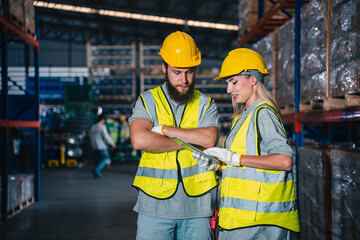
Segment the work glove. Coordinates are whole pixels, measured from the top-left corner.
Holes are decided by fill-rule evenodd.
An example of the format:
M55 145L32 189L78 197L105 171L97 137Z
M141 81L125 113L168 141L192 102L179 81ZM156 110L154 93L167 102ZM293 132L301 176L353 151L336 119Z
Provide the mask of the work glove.
M151 131L165 136L165 134L163 132L163 127L166 125L158 125L160 126L156 126L151 129Z
M231 151L224 148L212 147L214 148L209 148L203 151L205 153L211 156L215 157L221 161L229 165L236 166L240 166L241 164L241 154L236 154Z
M194 151L192 154L192 156L197 162L199 166L200 167L208 171L216 171L220 168L221 164L220 165L218 161L214 161Z

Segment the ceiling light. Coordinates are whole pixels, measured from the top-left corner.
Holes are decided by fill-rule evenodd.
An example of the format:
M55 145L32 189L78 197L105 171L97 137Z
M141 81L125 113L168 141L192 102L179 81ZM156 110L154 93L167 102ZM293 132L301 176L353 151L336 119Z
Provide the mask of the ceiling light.
M101 9L97 9L64 4L52 3L40 1L34 1L34 6L39 7L56 9L60 10L78 12L82 13L97 14L105 16L115 17L122 18L138 20L155 22L189 26L196 27L215 29L234 31L238 31L239 27L236 25L207 22L202 21L186 20L177 18L163 17L159 16L125 12Z

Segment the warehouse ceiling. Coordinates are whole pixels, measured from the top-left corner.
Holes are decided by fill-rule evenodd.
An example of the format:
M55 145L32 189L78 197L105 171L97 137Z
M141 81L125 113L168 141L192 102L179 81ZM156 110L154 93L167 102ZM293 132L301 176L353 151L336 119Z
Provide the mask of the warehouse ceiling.
M92 13L77 13L73 12L41 7L36 7L36 15L38 19L39 31L39 39L46 40L53 40L72 43L84 43L89 42L95 45L103 44L107 45L120 44L129 44L134 41L138 42L142 40L145 45L160 45L165 37L170 33L178 30L187 32L194 38L203 56L210 59L220 59L224 58L229 50L236 48L238 31L222 30L170 24L128 19L115 17L104 16ZM60 4L75 5L77 6L126 12L146 14L150 15L174 18L238 25L238 0L150 0L103 0L99 1L93 0L84 0L80 1L66 0L45 1Z

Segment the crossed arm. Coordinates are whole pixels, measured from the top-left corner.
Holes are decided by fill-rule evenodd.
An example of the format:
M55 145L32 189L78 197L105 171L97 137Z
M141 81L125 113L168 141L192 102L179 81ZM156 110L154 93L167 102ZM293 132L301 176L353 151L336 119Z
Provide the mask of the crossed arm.
M182 149L182 147L171 140L169 137L178 137L192 144L200 146L205 148L214 147L217 142L219 133L217 127L209 127L189 129L185 129L176 127L164 126L163 131L166 136L156 133L151 131L153 124L152 122L146 119L137 119L132 121L130 125L130 134L131 142L134 148L138 150L146 151L151 152L155 152L174 151Z

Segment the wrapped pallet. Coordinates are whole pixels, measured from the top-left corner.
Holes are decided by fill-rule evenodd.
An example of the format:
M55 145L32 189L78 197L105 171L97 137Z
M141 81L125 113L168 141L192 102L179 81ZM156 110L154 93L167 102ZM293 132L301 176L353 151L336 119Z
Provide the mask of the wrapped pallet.
M299 148L299 169L298 173L299 179L299 195L298 197L300 209L300 221L301 231L300 235L301 239L308 239L317 240L331 239L331 190L330 183L331 185L331 167L329 155L327 150L302 147L304 148Z
M290 104L294 104L295 100L295 92L294 88L295 76L295 63L295 54L294 50L295 44L293 39L295 39L294 26L294 18L290 19L292 20L287 21L284 25L279 28L278 57L278 103L281 108L282 107Z
M250 14L249 11L251 11L249 4L250 3L246 0L239 0L238 9L238 13L239 13L238 17L239 21L239 37L241 38L245 36L248 32L250 28L251 24L252 24L256 23L257 19L254 14Z
M24 0L25 12L25 26L24 30L25 32L33 37L35 37L36 32L35 29L35 10L33 4L33 0Z
M7 18L12 24L16 26L20 29L23 29L25 25L24 6L24 0L7 0L6 2Z
M330 154L332 165L332 180L331 184L332 202L332 209L333 235L334 239L351 240L360 239L360 211L359 207L360 199L360 176L359 172L360 166L360 151L331 150Z
M259 1L249 0L239 0L238 4L238 8L239 30L239 36L240 38L244 37L247 33L251 31L251 30L258 21L259 19L259 11L258 13L259 7ZM276 2L267 1L263 1L264 14L272 8L276 3ZM273 19L282 19L287 18L287 16L284 12L280 11L277 11L273 17ZM269 32L273 30L274 26L268 26L267 28L263 28L265 32ZM287 12L291 14L292 15L294 14L294 10L292 9L287 9Z
M326 18L327 10L327 0L315 0L303 6L301 13L301 84L300 99L302 103L309 102L312 100L324 99L326 95L326 59L327 53L326 48L327 30L326 32L327 16Z
M262 56L266 64L267 68L270 73L265 79L264 83L267 88L270 92L272 92L274 88L274 84L273 77L274 76L273 69L273 37L275 33L273 31L261 40L254 44L253 44L251 48Z
M332 7L331 30L331 43L330 66L330 96L334 97L339 96L343 96L348 93L359 93L360 91L359 83L360 79L360 0L354 1L334 1Z

